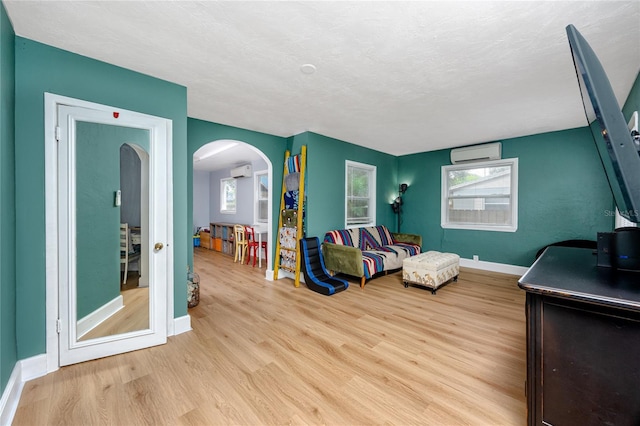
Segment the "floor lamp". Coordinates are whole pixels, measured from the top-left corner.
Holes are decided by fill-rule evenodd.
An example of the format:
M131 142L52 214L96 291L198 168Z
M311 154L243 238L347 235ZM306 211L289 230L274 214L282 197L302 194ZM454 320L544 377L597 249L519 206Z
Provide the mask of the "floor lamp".
M401 224L402 208L403 201L402 196L406 191L409 186L405 183L399 185L399 194L397 198L392 202L391 206L394 212L398 215L397 232L400 233Z

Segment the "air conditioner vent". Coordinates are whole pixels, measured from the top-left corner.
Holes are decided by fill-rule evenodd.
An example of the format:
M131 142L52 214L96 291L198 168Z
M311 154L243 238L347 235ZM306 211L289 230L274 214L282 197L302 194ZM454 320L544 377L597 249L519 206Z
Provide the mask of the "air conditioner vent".
M452 149L450 155L452 164L458 164L471 162L495 160L501 159L501 145L500 141L495 143L492 143L472 146Z
M231 169L230 174L232 178L250 177L252 174L252 168L250 164L245 165L241 166Z

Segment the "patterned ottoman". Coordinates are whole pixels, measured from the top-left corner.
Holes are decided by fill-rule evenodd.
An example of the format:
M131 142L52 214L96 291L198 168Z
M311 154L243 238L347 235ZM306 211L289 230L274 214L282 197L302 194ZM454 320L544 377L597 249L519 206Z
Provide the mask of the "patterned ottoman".
M450 280L457 281L459 273L459 255L451 253L443 253L435 251L427 251L427 252L404 259L403 264L403 279L405 288L411 284L415 284L431 288L434 295L438 287Z

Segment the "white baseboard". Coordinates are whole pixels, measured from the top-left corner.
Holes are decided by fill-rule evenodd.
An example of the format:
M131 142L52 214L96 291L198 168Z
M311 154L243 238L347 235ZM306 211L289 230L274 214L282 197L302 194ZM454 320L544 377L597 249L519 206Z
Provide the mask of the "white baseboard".
M483 270L501 273L514 275L521 276L525 274L529 268L520 266L498 263L483 261L475 261L471 259L461 258L460 261L460 266L468 268Z
M21 376L20 367L20 363L16 363L0 400L0 425L9 425L12 423L20 398L20 397L24 384L20 377Z
M19 403L20 398L25 382L47 374L47 356L43 354L23 360L17 362L8 381L0 400L0 425L10 425L12 422Z
M91 313L77 321L77 334L79 338L109 318L124 307L123 300L123 296L119 295Z
M168 336L181 334L192 330L190 321L190 317L188 314L178 318L174 318L173 323L173 330L168 330Z
M267 269L265 273L265 279L269 281L273 281L274 279L274 271L272 270Z
M19 361L19 364L21 364L21 377L23 382L24 382L40 377L44 376L49 373L47 366L47 358L46 354L42 354Z

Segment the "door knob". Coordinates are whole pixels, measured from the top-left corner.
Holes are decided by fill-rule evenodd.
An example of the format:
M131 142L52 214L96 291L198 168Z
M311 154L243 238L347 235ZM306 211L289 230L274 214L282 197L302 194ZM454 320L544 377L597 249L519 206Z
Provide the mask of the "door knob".
M163 243L159 242L157 243L156 243L154 247L155 251L159 251L164 247Z

